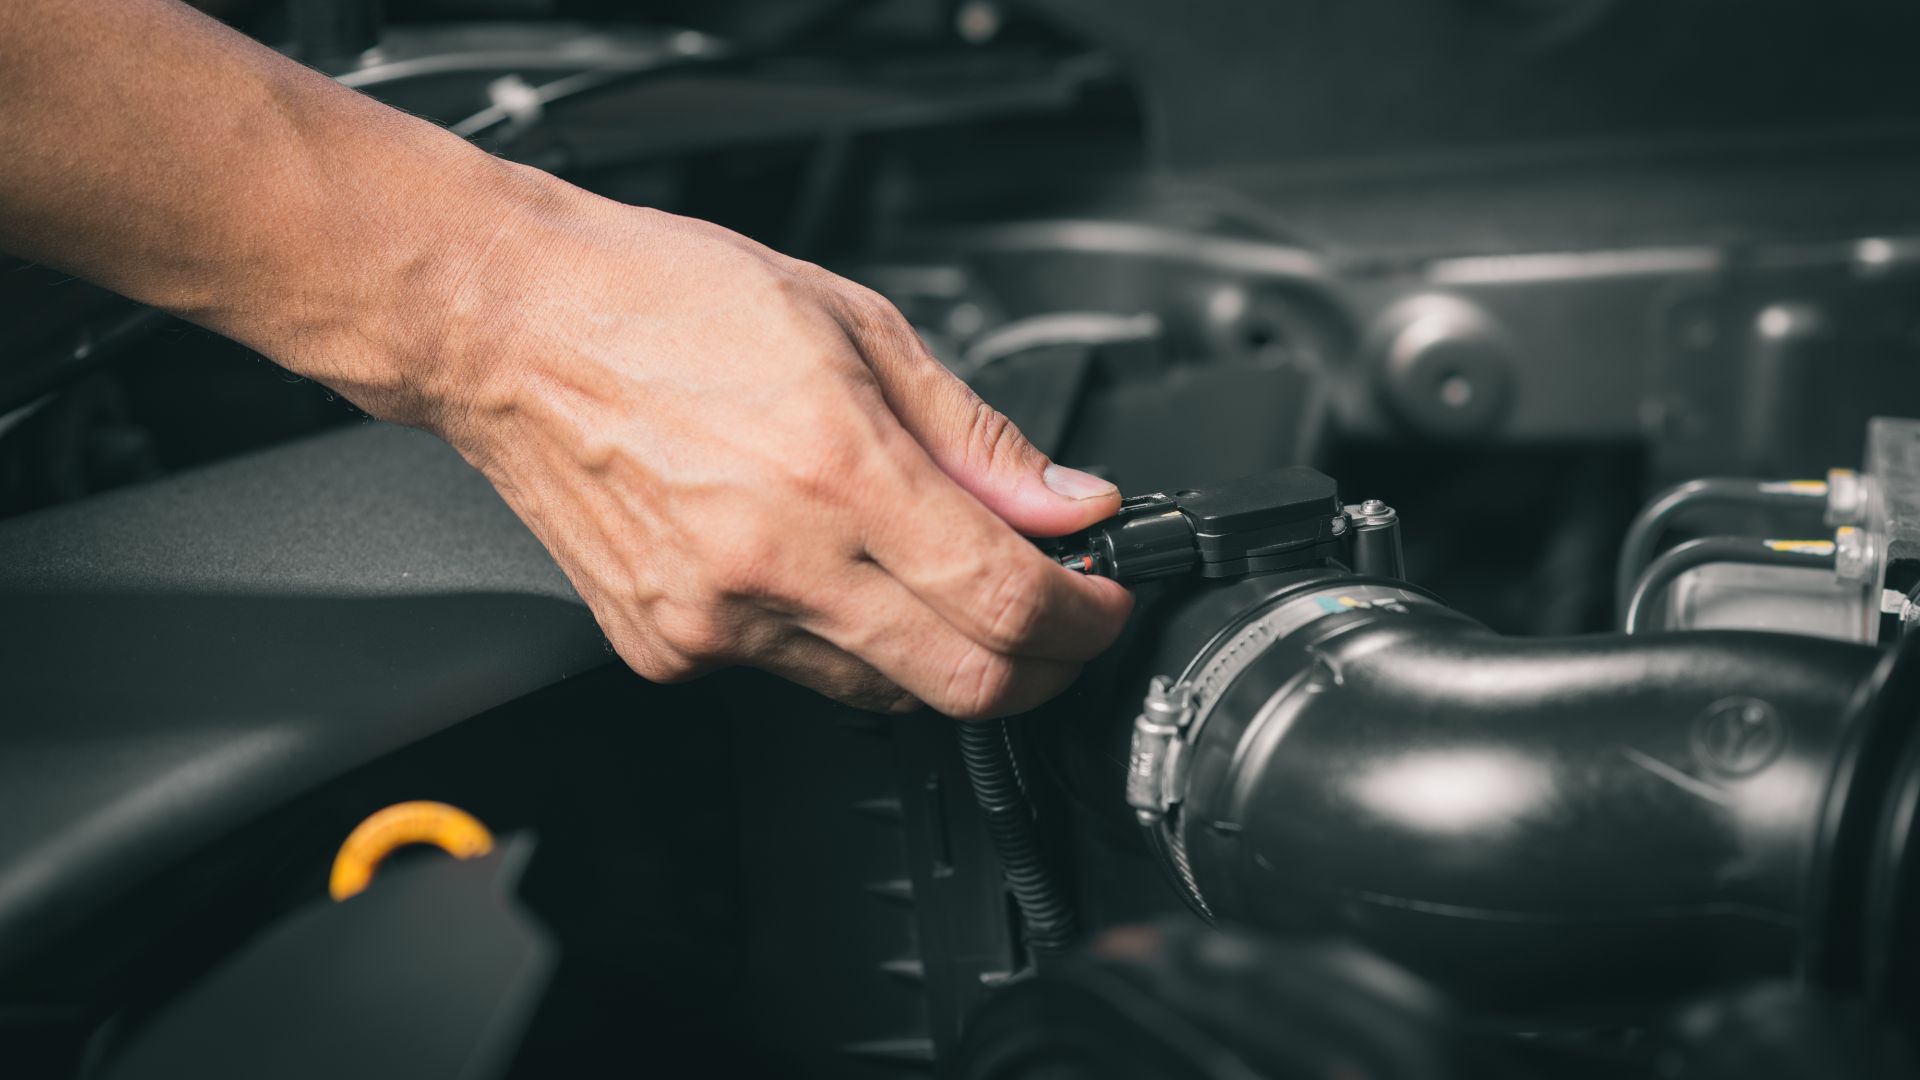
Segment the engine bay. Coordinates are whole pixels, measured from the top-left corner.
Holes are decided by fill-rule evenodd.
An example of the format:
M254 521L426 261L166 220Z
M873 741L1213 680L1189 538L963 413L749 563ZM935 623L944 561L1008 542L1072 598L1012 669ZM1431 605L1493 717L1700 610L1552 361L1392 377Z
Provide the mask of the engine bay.
M625 669L563 573L480 474L433 436L382 423L226 340L35 265L9 265L0 421L0 1047L21 1077L271 1076L1370 1077L1908 1077L1920 990L1920 654L1920 210L1920 91L1904 48L1920 16L1879 3L1656 4L1637 0L1360 0L1340 5L1049 0L682 4L293 0L215 12L357 89L609 198L713 220L871 287L902 310L936 356L1053 458L1111 479L1129 496L1120 516L1083 534L1036 540L1063 566L1135 589L1129 629L1062 697L1005 721L866 714L748 669L658 686Z

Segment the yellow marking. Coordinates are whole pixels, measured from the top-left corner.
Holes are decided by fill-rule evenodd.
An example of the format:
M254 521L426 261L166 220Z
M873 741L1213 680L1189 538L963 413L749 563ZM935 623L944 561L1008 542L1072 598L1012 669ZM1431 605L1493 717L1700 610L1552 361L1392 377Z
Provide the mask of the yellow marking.
M352 831L340 847L331 870L328 893L338 902L365 891L380 863L395 850L413 844L431 844L461 860L486 855L493 847L493 836L474 816L447 804L428 801L410 801L392 805L369 816Z
M1364 606L1362 602L1352 597L1343 595L1338 598L1339 603L1348 608L1356 608Z
M1776 540L1764 540L1765 545L1774 551L1823 556L1835 554L1835 542L1827 540Z
M1773 493L1787 493L1812 496L1825 496L1828 492L1829 486L1826 480L1800 479L1795 480L1767 482L1760 485L1762 491Z

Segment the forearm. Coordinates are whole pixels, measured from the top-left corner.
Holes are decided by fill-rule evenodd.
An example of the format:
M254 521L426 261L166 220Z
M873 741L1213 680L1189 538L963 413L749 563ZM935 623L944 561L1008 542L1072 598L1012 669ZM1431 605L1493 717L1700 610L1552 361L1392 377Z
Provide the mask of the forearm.
M481 258L560 185L493 159L432 125L369 100L171 0L12 0L0 8L0 99L7 102L0 147L0 249L60 267L237 339L294 370L326 382L377 413L422 422L420 396L450 373L442 344L459 338L454 313L503 283L474 280L512 261Z

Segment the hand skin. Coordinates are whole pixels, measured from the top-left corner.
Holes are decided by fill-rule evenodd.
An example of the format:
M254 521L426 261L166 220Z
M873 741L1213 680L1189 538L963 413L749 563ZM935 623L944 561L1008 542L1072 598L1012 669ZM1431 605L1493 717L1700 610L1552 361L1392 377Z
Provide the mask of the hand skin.
M609 202L535 171L496 160L437 128L343 88L172 0L8 0L0 27L0 249L53 264L213 329L337 390L374 415L436 431L483 472L557 559L624 660L648 679L672 682L735 663L762 667L860 707L904 711L923 703L962 719L1020 712L1059 692L1119 632L1131 599L1115 582L1065 572L1020 536L1068 533L1115 513L1120 497L1109 483L1055 466L931 357L897 311L875 293L711 224Z

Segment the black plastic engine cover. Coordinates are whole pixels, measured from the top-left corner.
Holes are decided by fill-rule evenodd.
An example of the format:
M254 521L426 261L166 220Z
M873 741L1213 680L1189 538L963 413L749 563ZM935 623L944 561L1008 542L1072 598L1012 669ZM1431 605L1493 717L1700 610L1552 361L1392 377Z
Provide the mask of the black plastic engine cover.
M258 816L354 768L470 716L614 659L595 623L551 559L482 478L443 443L417 432L370 424L0 525L0 785L7 813L0 817L0 987L31 993L13 974L158 872Z

